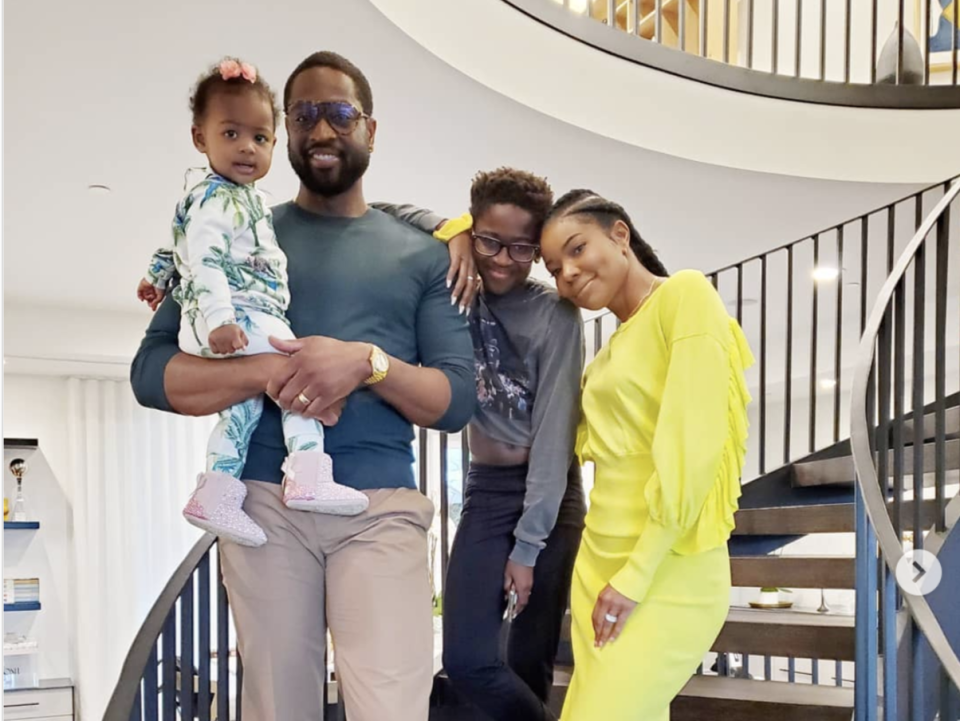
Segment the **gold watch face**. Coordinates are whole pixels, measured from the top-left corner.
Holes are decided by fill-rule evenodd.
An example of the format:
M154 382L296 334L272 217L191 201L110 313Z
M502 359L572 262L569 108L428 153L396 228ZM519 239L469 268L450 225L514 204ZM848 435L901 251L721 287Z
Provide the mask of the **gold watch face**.
M381 352L374 352L372 360L372 366L375 373L383 373L387 371L389 367L389 363L387 357Z

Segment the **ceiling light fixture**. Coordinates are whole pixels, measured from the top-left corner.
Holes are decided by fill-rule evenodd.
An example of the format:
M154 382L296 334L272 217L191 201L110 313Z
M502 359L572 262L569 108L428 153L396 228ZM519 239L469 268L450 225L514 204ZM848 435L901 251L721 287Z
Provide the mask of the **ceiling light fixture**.
M822 378L819 382L820 388L825 390L829 390L835 388L837 384L836 380L832 378Z
M834 281L839 277L840 273L839 269L827 266L818 266L813 270L812 275L815 282L829 282Z

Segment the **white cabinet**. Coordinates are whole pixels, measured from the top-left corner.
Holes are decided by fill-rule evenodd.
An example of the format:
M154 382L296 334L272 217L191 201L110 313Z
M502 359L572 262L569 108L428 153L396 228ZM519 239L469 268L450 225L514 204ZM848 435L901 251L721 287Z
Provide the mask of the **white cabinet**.
M40 688L26 690L7 691L3 692L3 718L7 721L26 719L37 721L71 721L74 716L73 690L68 681L42 683Z

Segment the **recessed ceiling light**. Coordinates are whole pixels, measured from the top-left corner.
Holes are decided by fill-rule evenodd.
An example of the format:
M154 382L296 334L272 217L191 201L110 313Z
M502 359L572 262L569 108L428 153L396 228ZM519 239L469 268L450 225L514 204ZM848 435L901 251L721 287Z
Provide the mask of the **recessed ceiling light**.
M86 188L91 194L104 195L111 193L112 189L108 186L101 184L91 184Z
M828 282L836 280L839 277L840 273L839 269L827 266L818 266L813 270L812 275L813 279L817 282Z
M832 378L822 378L819 382L820 388L827 390L835 388L837 384L836 380Z

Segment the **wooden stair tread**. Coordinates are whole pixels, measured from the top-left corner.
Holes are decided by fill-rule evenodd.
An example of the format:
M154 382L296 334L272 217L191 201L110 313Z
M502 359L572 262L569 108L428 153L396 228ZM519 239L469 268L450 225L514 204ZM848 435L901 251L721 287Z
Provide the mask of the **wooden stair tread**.
M855 646L854 617L795 610L770 610L731 608L726 621L711 649L716 652L731 652L749 654L832 660L854 660Z
M855 616L829 613L823 614L812 611L789 609L757 609L742 607L731 607L726 622L775 625L808 626L844 628L854 629L855 621Z
M679 694L683 697L695 697L707 699L730 700L762 704L781 704L852 709L854 701L854 689L827 685L819 685L753 680L704 675L693 677Z
M855 465L851 456L840 457L794 463L793 485L801 487L828 485L852 485L856 479ZM945 470L957 470L960 466L960 439L945 440ZM922 445L924 474L932 474L936 468L936 443L927 442ZM904 476L914 477L914 453L917 446L909 445L903 448L903 468ZM888 469L890 477L894 476L894 453L891 449L888 454ZM933 477L925 480L928 486L933 484Z
M847 556L740 556L731 558L732 585L738 587L754 587L773 586L793 588L814 588L851 589L855 587L855 558Z
M852 502L839 504L827 504L749 509L742 509L736 512L734 535L805 535L809 533L842 532L854 532L854 515Z
M789 506L743 509L736 512L735 517L736 528L732 534L737 536L752 535L805 535L815 533L846 533L855 531L854 507L852 503L837 503L800 506ZM936 516L936 502L932 499L923 499L922 504L922 519L924 527L929 527L934 523ZM903 518L912 518L913 504L912 500L902 502ZM888 507L892 508L892 503L888 502Z
M945 414L945 434L948 436L956 436L960 431L960 406L947 407ZM923 417L922 432L923 440L928 441L934 439L936 432L936 418L935 413L928 413ZM914 442L914 420L911 418L904 421L904 441L910 443Z

